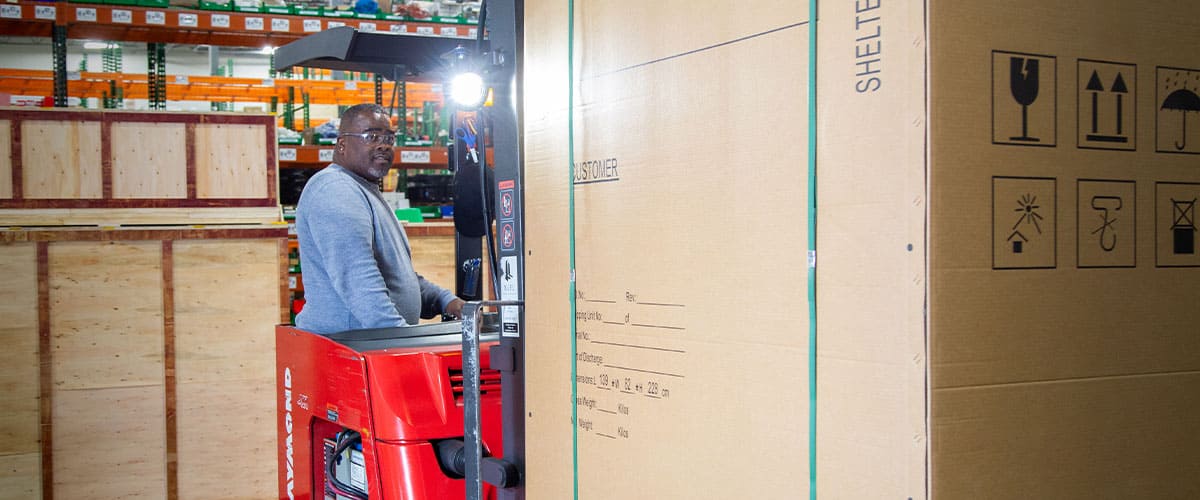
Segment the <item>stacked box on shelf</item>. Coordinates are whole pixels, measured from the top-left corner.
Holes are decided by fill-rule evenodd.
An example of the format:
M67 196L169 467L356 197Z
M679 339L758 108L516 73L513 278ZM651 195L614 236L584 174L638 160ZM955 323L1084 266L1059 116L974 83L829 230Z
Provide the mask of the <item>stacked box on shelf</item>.
M260 1L256 0L234 0L232 7L232 11L239 12L256 13L263 12L263 7Z
M323 6L315 6L293 5L294 12L296 15L307 16L322 16L324 12Z
M231 11L233 8L233 4L232 0L220 0L216 1L204 0L199 0L197 7L202 10Z
M293 5L263 5L260 12L274 14L296 14L296 7Z

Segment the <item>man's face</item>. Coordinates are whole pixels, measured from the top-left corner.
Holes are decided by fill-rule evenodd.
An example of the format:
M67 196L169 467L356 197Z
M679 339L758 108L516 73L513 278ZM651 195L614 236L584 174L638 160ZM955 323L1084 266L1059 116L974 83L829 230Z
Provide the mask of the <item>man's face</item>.
M339 158L335 158L335 162L369 181L376 182L384 176L392 166L394 154L393 141L382 140L373 142L361 135L344 135L339 137L337 150ZM386 116L377 113L356 117L344 134L369 134L373 133L377 136L386 136L394 138Z

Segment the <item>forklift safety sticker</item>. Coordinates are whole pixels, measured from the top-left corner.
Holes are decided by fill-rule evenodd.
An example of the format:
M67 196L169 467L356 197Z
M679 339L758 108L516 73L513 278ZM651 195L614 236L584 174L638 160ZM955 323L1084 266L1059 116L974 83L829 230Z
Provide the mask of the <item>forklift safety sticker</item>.
M518 271L518 265L516 256L507 256L500 259L499 271L500 283L500 300L519 300ZM502 306L501 311L502 335L506 337L520 337L518 308L514 306Z
M504 222L501 226L501 248L505 250L511 250L515 248L515 233L514 224L511 222Z

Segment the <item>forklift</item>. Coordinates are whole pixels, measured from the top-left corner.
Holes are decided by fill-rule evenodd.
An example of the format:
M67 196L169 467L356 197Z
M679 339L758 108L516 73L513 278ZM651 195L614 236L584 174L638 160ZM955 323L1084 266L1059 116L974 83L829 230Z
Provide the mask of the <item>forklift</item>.
M455 105L448 159L454 175L457 295L467 300L462 319L407 327L358 330L322 336L284 325L276 327L277 364L279 499L344 500L524 499L524 443L523 290L524 276L521 160L519 118L521 25L521 0L484 0L475 39L396 33L368 32L345 26L319 32L276 49L274 67L281 71L295 66L374 73L396 81L441 81ZM482 241L486 240L495 300L482 300ZM460 112L473 112L475 121L467 122Z

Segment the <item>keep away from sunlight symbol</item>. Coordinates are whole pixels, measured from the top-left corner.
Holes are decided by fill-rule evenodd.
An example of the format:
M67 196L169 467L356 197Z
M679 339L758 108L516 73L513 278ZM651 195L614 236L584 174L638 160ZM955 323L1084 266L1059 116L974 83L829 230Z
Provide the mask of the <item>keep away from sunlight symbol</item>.
M1187 137L1186 128L1187 113L1192 112L1200 112L1200 97L1193 91L1187 88L1185 80L1182 87L1171 92L1164 100L1161 106L1161 110L1167 110L1180 111L1183 116L1181 139L1174 142L1176 149L1181 151L1186 148ZM1167 81L1168 87L1172 79L1168 78Z
M1041 234L1040 221L1044 218L1036 212L1041 206L1036 204L1036 196L1029 194L1021 195L1018 206L1014 211L1021 214L1013 228L1014 231L1023 223L1033 225L1039 234Z

